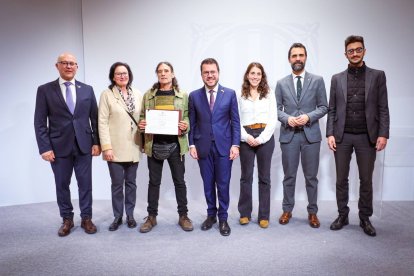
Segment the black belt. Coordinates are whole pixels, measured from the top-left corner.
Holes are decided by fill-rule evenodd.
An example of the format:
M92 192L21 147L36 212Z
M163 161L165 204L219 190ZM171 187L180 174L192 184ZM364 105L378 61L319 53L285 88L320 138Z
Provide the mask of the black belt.
M294 129L294 133L299 133L304 131L304 128L302 127L295 127Z

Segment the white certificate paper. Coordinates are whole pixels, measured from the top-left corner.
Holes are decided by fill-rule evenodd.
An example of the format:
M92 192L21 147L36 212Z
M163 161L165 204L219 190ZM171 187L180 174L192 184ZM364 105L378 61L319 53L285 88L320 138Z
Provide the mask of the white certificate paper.
M146 112L146 118L145 116L146 122L145 133L153 134L174 135L180 135L180 130L179 132L178 124L180 120L180 110L163 110L147 109Z

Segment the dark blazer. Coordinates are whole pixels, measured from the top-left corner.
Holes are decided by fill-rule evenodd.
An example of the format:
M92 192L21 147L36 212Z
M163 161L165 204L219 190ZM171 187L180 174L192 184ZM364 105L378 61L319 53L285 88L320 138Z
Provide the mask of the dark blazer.
M36 105L34 119L34 126L40 155L47 151L53 150L56 157L64 157L70 155L72 151L75 139L75 137L82 153L91 153L92 145L99 145L98 128L97 130L98 110L95 95L92 87L81 82L75 81L76 89L76 102L74 114L72 115L65 101L60 88L59 79L38 87L36 101Z
M369 138L372 144L376 144L377 137L382 137L389 138L389 130L390 120L387 95L386 79L385 72L366 67L365 86L365 113ZM331 82L328 117L326 135L328 137L333 135L337 143L342 141L345 125L347 97L347 70L344 71L333 76Z
M221 156L228 156L232 145L240 145L240 122L238 110L238 105L235 91L219 85L217 94L214 105L213 112L210 111L209 103L206 95L205 86L190 93L189 98L189 116L191 129L189 133L189 145L196 145L197 153L200 159L208 156L210 149L212 140L214 140L218 151Z
M294 133L294 129L288 125L288 120L289 116L293 116L295 117L304 114L308 114L310 121L304 126L304 130L307 140L311 143L320 142L322 137L319 125L319 119L326 115L328 109L327 96L324 82L322 77L306 72L305 73L303 87L300 100L298 101L293 81L292 75L290 74L277 82L276 91L276 96L278 116L278 120L282 123L280 130L279 142L284 143L288 143L292 140Z

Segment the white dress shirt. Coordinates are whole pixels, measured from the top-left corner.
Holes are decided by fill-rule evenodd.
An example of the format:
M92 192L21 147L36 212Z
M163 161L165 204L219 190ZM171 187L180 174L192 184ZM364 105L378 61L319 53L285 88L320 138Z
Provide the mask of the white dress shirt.
M76 106L76 90L75 79L71 79L73 80L70 80L71 84L69 87L70 90L72 95L72 98L74 102L74 106ZM59 83L63 97L66 103L66 85L63 83L68 82L60 77L59 78Z
M300 80L302 85L302 89L303 88L305 73L305 71L304 71L299 75L295 75L293 72L292 75L293 81L296 94L297 94L297 78L295 77L299 76L301 77Z
M209 91L213 90L214 92L213 91L214 99L214 103L217 97L218 86L218 82L217 85L212 89L208 89L205 85L205 90L207 98L207 99L210 105L210 95Z
M270 90L266 97L261 99L260 100L258 96L255 101L250 97L246 99L241 96L241 91L238 92L238 97L237 97L239 108L239 112L241 128L241 141L246 142L249 135L246 131L243 126L259 123L267 124L265 128L262 132L257 138L260 143L263 144L270 140L271 137L274 133L276 127L277 117L277 107L275 95L274 91Z

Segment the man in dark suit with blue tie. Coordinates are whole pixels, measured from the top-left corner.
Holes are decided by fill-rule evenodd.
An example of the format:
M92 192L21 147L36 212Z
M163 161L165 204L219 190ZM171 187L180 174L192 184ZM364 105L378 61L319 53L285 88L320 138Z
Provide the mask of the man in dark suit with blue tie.
M219 66L216 60L212 58L208 58L203 60L200 67L201 71L201 75L204 83L203 87L190 93L189 98L189 116L191 129L189 133L190 154L193 158L198 160L200 171L203 181L205 194L207 205L207 219L202 223L201 230L209 230L217 221L216 216L219 220L219 230L222 236L226 236L230 235L231 230L227 222L229 202L229 187L231 175L231 169L233 160L239 156L240 133L240 124L237 100L235 91L224 87L218 84L219 78ZM218 209L216 203L218 197L219 206Z
M96 233L97 229L92 220L92 156L97 156L101 153L97 128L98 110L95 95L92 87L74 79L78 67L76 57L69 53L63 53L58 58L56 67L60 75L58 79L40 86L37 91L36 104L34 118L34 125L39 152L44 160L50 162L55 178L57 201L63 222L58 232L59 237L67 236L74 226L73 219L74 214L69 187L73 171L75 171L76 178L78 183L79 201L82 221L80 226L89 234Z

